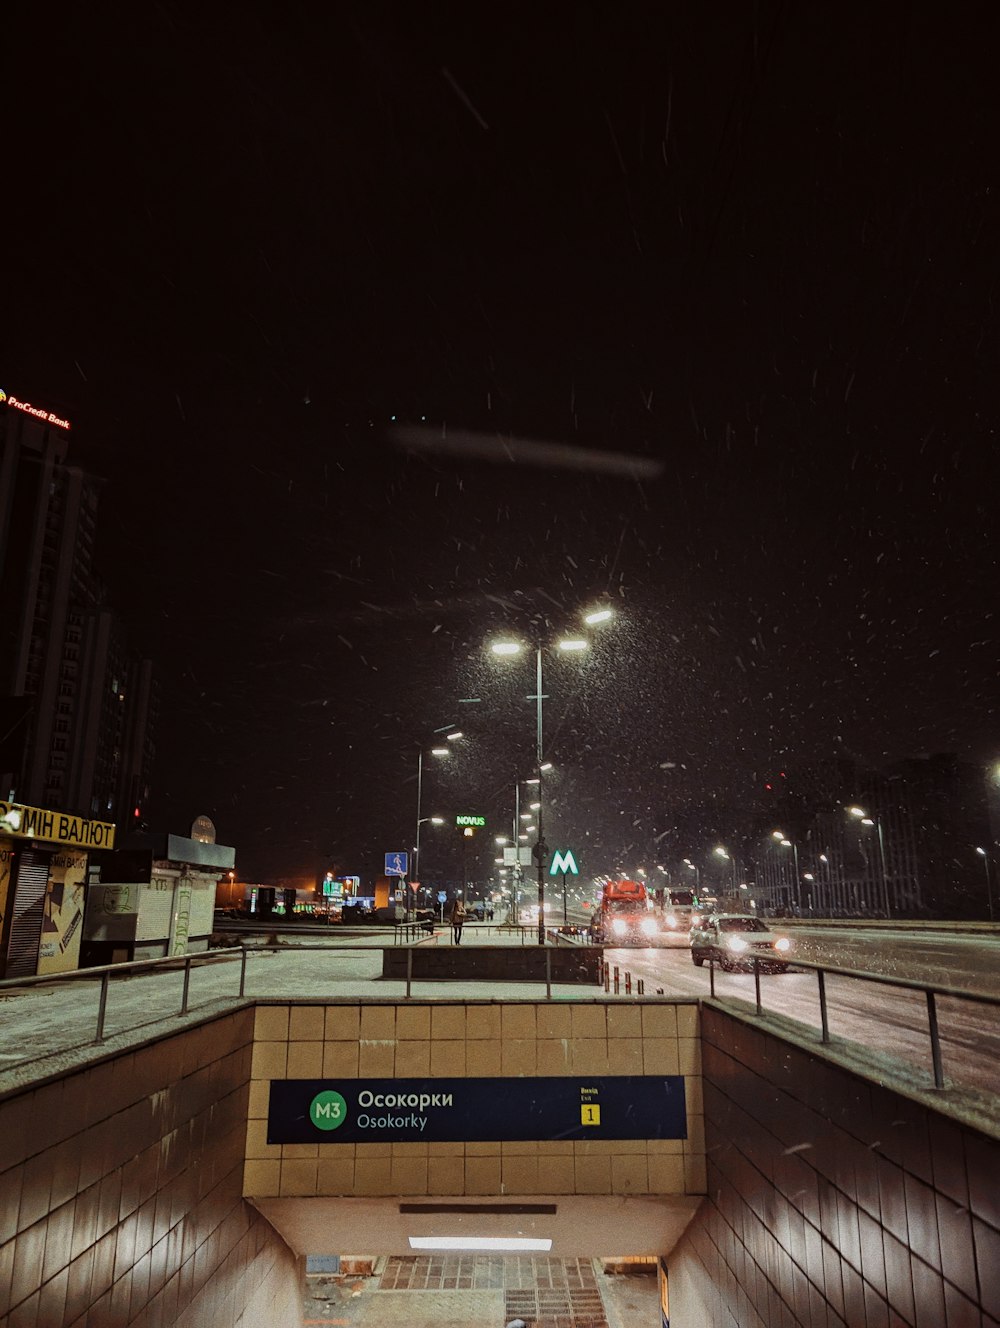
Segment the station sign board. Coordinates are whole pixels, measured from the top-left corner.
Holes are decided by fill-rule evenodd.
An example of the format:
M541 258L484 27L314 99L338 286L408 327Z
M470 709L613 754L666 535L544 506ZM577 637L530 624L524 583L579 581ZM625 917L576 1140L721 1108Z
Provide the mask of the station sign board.
M684 1077L674 1076L525 1077L521 1078L275 1080L270 1083L267 1143L460 1142L597 1139L607 1140L684 1139L687 1133Z

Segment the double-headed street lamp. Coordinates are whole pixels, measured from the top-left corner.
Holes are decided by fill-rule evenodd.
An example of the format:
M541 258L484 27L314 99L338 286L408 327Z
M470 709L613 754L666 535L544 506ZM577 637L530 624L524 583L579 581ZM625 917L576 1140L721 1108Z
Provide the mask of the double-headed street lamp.
M543 644L536 639L535 646L535 693L533 698L536 703L536 778L528 783L537 783L537 836L533 852L537 868L538 902L538 945L546 944L544 909L546 854L547 846L544 838L542 773L548 768L543 758ZM518 656L524 648L523 642L514 640L496 641L491 648L493 653L501 658ZM577 653L587 650L589 643L585 638L567 637L556 642L555 648L562 653ZM608 608L601 608L584 615L584 622L591 627L611 620L614 612Z
M421 833L421 826L428 823L439 825L444 823L444 818L437 816L422 816L422 801L424 750L422 745L418 752L417 789L414 850L413 855L413 869L410 875L411 881L420 883L419 864ZM445 744L457 742L464 736L454 725L447 725L435 732L446 734L445 743L430 749L430 754L438 759L450 757L452 748ZM410 915L410 898L411 892L407 885L407 897L405 903L407 920Z
M801 913L801 881L799 867L798 849L796 843L788 838L782 830L774 830L771 837L783 847L792 849L793 855L795 879L794 886L794 901L800 915Z
M887 919L892 917L888 884L884 834L881 819L877 814L870 814L860 807L853 806L846 809L849 815L860 821L863 826L876 828L879 853L879 863L885 914Z

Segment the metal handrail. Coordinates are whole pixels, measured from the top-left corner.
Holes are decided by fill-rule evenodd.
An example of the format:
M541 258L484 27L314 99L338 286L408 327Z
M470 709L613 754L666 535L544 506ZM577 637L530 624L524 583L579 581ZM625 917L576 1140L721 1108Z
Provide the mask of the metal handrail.
M979 1004L1000 1006L1000 996L901 978L820 964L810 961L795 959L787 961L790 968L812 970L817 976L821 1023L821 1043L827 1044L831 1042L826 984L826 975L869 982L921 993L925 996L928 1015L928 1029L935 1089L946 1088L936 1003L939 997L971 1001ZM761 999L760 975L762 964L771 967L775 961L761 958L755 955L748 960L753 966L755 990L755 1014L761 1017L765 1012ZM708 956L710 970L710 998L718 999L715 989L716 956Z

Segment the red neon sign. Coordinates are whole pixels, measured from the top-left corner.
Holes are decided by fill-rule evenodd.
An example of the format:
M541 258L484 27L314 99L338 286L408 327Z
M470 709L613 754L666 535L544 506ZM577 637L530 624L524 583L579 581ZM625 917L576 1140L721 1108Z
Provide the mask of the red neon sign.
M68 431L71 427L70 422L43 408L38 408L27 402L21 400L0 390L0 404L5 403L9 406L40 420Z

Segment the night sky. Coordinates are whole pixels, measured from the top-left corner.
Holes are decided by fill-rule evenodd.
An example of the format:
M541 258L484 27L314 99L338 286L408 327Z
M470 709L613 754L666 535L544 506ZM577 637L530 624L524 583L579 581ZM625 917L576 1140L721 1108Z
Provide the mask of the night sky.
M540 629L550 642L602 598L619 612L587 660L551 659L545 737L555 767L552 839L586 845L587 873L703 851L690 826L723 836L754 812L767 773L845 755L873 764L945 749L982 762L997 755L998 206L997 5L796 6L760 3L484 8L384 4L74 7L6 40L2 387L71 417L73 458L105 476L99 560L114 602L157 667L163 701L149 823L184 833L196 813L210 813L248 880L375 868L377 855L412 840L417 746L453 720L470 736L448 773L428 772L423 812L486 812L492 833L508 827L513 780L531 773L533 726L528 663L497 665L485 648L496 633ZM572 449L570 467L549 461L548 444ZM399 429L418 426L421 448L408 451Z

